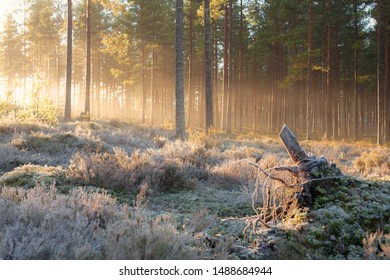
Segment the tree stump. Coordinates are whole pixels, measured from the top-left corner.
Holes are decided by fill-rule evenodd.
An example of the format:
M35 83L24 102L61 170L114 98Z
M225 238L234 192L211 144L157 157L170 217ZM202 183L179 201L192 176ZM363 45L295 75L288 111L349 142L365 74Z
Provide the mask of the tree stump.
M293 168L288 169L293 175L297 177L302 186L301 192L297 194L299 204L304 207L312 207L312 206L317 194L316 189L320 188L328 192L330 192L335 181L339 180L344 176L334 163L329 163L326 158L322 157L318 158L312 155L308 155L299 144L293 132L285 124L279 134L279 135L291 159L296 166Z

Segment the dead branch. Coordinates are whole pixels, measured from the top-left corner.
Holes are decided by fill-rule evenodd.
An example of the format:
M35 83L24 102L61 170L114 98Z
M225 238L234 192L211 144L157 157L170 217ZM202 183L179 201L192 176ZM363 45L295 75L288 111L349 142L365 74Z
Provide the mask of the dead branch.
M288 184L282 179L274 176L268 173L259 166L257 164L250 162L248 163L253 166L254 166L259 170L266 176L273 180L278 181L284 185L288 186Z

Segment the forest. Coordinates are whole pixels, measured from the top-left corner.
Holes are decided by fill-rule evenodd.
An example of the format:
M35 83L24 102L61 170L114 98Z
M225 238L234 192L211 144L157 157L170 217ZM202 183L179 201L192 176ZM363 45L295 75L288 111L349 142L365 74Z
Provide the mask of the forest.
M276 133L284 123L308 139L370 139L379 143L386 142L389 137L389 57L389 4L385 1L292 1L239 1L211 0L210 5L210 33L208 41L211 62L212 104L212 128L226 132L260 131L264 133ZM67 36L68 12L72 15L71 44L73 51L71 66L71 114L74 119L87 112L93 118L115 118L148 125L175 124L175 118L175 38L175 1L74 1L73 6L59 0L33 1L19 1L14 13L6 15L1 41L2 97L12 101L16 110L39 99L48 98L60 115L64 116L67 66ZM206 127L205 65L204 5L202 0L184 1L183 31L185 116L186 127L197 129Z
M385 0L111 0L9 0L6 13L0 18L0 112L0 259L390 259L390 44L390 1ZM291 129L307 154L298 161L277 137L285 124Z

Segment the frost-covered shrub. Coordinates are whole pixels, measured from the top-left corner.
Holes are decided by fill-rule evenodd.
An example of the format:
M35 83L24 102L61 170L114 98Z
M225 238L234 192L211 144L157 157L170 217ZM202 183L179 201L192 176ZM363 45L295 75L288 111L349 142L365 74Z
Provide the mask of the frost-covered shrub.
M368 175L370 172L374 172L375 171L381 173L390 173L390 167L389 154L383 151L375 149L369 152L363 152L360 157L356 158L353 162L353 166L354 166L356 170L364 174L364 175Z
M113 154L109 153L97 153L89 155L77 153L73 156L69 165L69 171L70 177L84 184L89 184L110 189L128 191L137 191L142 183L146 183L150 186L158 190L179 189L188 187L189 183L181 169L172 161L153 158L150 153L142 153L138 150L133 152L130 157L124 150L115 147Z
M155 136L153 139L155 144L157 148L162 148L166 145L168 141L166 137L162 136Z
M369 259L385 259L390 260L390 234L383 234L383 232L379 230L377 232L369 234L363 239L363 245L365 250L366 256Z
M175 219L169 215L153 217L144 209L133 208L123 205L118 205L115 199L108 195L94 192L87 192L81 188L72 190L68 195L60 194L55 187L38 186L28 190L4 187L0 189L0 245L0 259L171 259L194 259L227 258L227 244L222 244L211 250L204 241L196 238L193 231L178 231Z
M41 132L23 133L16 133L11 143L12 146L21 150L25 150L42 153L53 155L64 154L67 150L71 151L73 150L80 149L86 152L97 152L101 151L106 150L105 146L101 141L97 140L78 137L73 134L69 132L62 132L58 131L55 133L47 133L40 131Z
M260 167L265 170L278 166L279 161L277 157L276 156L272 154L269 154L260 160Z
M221 138L219 138L217 134L217 130L210 129L208 133L204 131L193 130L189 132L188 142L189 142L196 145L200 145L205 147L208 149L219 147L222 143Z
M244 160L228 160L223 163L219 165L214 166L211 170L212 178L213 181L219 184L235 186L238 185L246 186L250 185L254 185L256 180L257 174L257 170L246 161Z
M262 157L263 151L260 149L252 147L242 146L236 147L238 146L233 146L232 148L225 150L222 154L225 159L232 159L236 160L247 159L259 159Z

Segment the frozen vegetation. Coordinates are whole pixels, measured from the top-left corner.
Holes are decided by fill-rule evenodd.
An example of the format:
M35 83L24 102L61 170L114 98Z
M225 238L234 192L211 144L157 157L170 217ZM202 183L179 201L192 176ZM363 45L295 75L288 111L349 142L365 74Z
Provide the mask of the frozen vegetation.
M335 163L347 177L330 186L318 186L312 209L290 207L266 223L253 221L266 205L267 190L275 191L272 204L276 205L288 195L288 191L258 171L250 162L265 170L292 164L279 140L252 134L225 135L214 132L209 136L197 131L190 132L188 140L184 142L174 139L172 130L165 128L147 128L116 121L78 122L48 125L12 119L2 119L0 123L0 259L390 259L390 150L386 146L378 147L365 143L301 142L305 150ZM288 173L278 172L279 177L290 180Z

